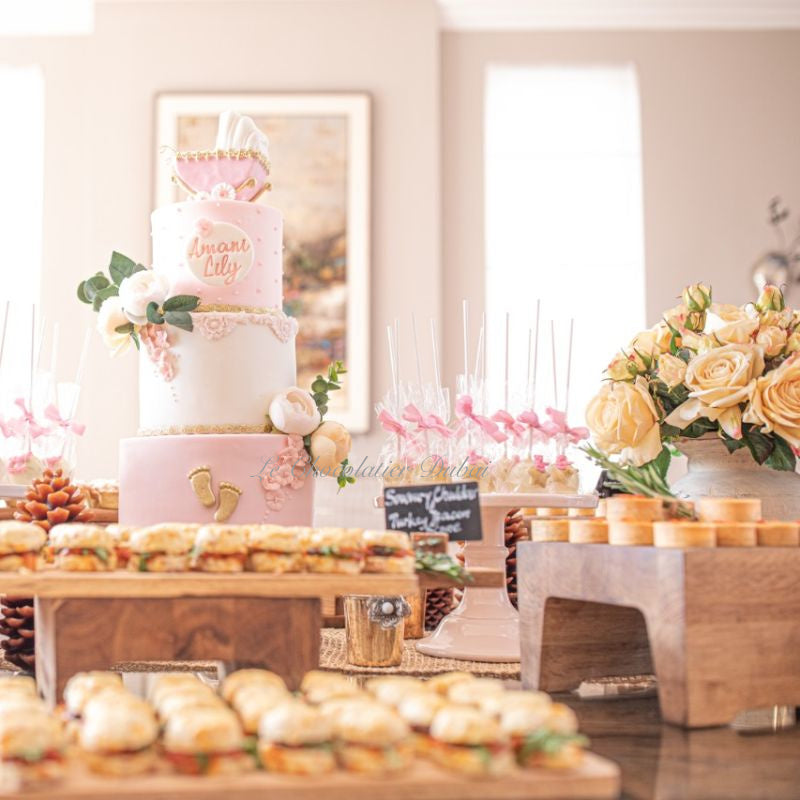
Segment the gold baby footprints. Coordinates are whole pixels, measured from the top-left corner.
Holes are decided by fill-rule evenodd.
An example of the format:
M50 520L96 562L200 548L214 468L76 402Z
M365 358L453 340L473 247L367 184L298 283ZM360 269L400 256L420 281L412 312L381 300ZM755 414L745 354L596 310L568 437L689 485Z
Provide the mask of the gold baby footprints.
M207 465L202 465L191 470L187 476L193 491L203 506L209 508L218 505L214 517L215 521L224 522L228 520L237 508L242 491L238 486L226 481L221 481L219 485L219 504L212 488L211 468Z

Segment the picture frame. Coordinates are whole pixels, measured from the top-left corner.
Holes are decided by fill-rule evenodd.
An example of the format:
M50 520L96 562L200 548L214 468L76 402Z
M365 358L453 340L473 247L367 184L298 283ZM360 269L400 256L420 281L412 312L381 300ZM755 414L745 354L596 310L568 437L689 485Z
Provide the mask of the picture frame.
M344 360L347 371L342 390L331 394L329 415L355 433L368 432L371 418L369 393L371 145L371 97L365 92L318 93L166 93L156 96L155 123L155 207L186 199L172 179L170 152L213 148L219 114L230 109L251 117L270 139L271 189L255 201L278 208L284 216L284 309L298 319L297 358L298 386L308 388L317 373L325 373L328 362Z

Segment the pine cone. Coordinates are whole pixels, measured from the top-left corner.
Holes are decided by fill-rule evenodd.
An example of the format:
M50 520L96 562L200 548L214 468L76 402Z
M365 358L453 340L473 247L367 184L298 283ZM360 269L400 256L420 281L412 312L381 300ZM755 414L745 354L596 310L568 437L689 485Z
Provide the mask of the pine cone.
M517 607L517 561L516 554L517 542L530 539L528 531L523 519L520 509L514 509L505 517L505 546L509 549L506 561L506 580L509 598L514 606Z
M32 599L3 597L0 603L0 636L4 637L2 648L7 661L27 672L33 672L35 666L34 643L34 611Z
M40 526L46 533L52 526L69 522L84 522L90 518L90 513L82 494L78 488L70 483L69 477L63 475L61 469L53 471L48 469L43 473L42 477L34 480L26 495L26 499L17 502L14 517L20 521L31 522Z
M455 606L454 589L431 589L426 592L425 619L424 624L425 630L432 630L436 628L443 618L451 612Z

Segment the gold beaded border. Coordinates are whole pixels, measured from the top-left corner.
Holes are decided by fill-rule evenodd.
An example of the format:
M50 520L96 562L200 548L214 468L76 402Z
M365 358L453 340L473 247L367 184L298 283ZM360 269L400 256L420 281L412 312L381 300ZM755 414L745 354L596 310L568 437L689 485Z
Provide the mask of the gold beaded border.
M258 314L284 316L288 316L281 309L273 307L262 307L226 304L208 304L202 303L191 313L218 312L249 313Z
M251 158L261 164L269 175L271 166L269 161L259 150L245 149L232 149L228 150L209 150L187 151L178 151L174 153L174 158L182 160L208 160L222 158L228 158L240 160Z
M171 426L160 428L146 428L138 430L138 435L143 437L169 435L237 434L254 433L270 433L264 425L226 424L220 425L205 425Z

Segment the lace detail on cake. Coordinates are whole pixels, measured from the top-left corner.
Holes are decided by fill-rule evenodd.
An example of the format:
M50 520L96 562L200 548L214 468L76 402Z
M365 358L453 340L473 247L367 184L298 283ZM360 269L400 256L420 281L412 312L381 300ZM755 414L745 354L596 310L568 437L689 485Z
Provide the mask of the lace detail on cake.
M148 357L155 366L157 371L166 382L172 381L175 375L175 358L170 349L170 344L166 327L162 325L146 324L139 329L139 336Z
M267 326L279 341L285 343L297 333L297 321L278 310L262 314L250 313L206 312L192 314L194 328L208 340L218 340L232 333L238 325L247 324L255 324Z
M298 435L287 435L285 441L285 445L277 454L274 464L270 463L265 466L265 471L261 478L261 483L264 490L267 509L265 513L265 519L272 512L281 510L289 498L289 492L298 490L304 485L308 471L310 460L303 444L303 438Z

